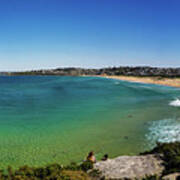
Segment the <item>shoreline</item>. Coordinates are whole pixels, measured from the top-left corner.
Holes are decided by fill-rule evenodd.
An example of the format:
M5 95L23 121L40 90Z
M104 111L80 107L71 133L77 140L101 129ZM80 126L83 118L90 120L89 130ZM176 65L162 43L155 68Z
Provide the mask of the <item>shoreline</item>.
M143 77L127 76L112 76L104 75L101 75L97 76L94 77L102 77L110 79L114 79L126 81L141 83L154 84L167 86L180 88L180 78L173 78L157 77Z

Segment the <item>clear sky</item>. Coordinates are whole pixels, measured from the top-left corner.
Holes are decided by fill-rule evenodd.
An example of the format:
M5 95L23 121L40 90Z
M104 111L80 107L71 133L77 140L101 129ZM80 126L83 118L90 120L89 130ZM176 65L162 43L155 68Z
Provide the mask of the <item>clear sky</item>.
M180 0L0 0L0 70L18 70L74 66L77 67L96 67L128 65L130 66L143 65L180 67Z

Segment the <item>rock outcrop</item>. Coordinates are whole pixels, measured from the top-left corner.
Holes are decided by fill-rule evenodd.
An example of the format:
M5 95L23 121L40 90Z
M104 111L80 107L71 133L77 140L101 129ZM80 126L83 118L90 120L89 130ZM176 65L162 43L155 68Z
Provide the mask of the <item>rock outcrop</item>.
M147 176L156 175L160 176L164 168L162 164L162 160L156 156L154 155L143 155L141 156L120 156L114 159L110 159L106 161L102 161L98 162L94 165L94 169L98 170L100 171L102 175L100 176L105 177L105 179L140 179Z
M180 173L173 173L168 175L167 175L162 178L164 180L176 180L180 179Z

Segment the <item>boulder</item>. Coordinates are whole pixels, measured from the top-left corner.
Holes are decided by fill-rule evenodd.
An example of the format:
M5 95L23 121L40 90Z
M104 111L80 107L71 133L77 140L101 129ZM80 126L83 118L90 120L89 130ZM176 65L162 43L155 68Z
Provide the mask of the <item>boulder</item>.
M140 179L147 176L158 175L156 176L161 176L163 169L164 171L164 166L161 164L163 163L161 159L154 155L142 155L140 156L120 156L114 159L110 159L106 161L102 161L95 163L94 168L95 169L101 172L101 176L105 178L106 179Z

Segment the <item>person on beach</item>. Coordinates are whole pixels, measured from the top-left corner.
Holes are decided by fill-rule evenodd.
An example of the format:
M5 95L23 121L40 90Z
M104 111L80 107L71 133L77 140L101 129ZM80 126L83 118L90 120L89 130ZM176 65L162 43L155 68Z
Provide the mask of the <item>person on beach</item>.
M96 158L93 151L92 151L88 154L87 159L87 161L89 161L93 163L96 163Z
M104 161L108 160L108 154L105 154L101 160Z

